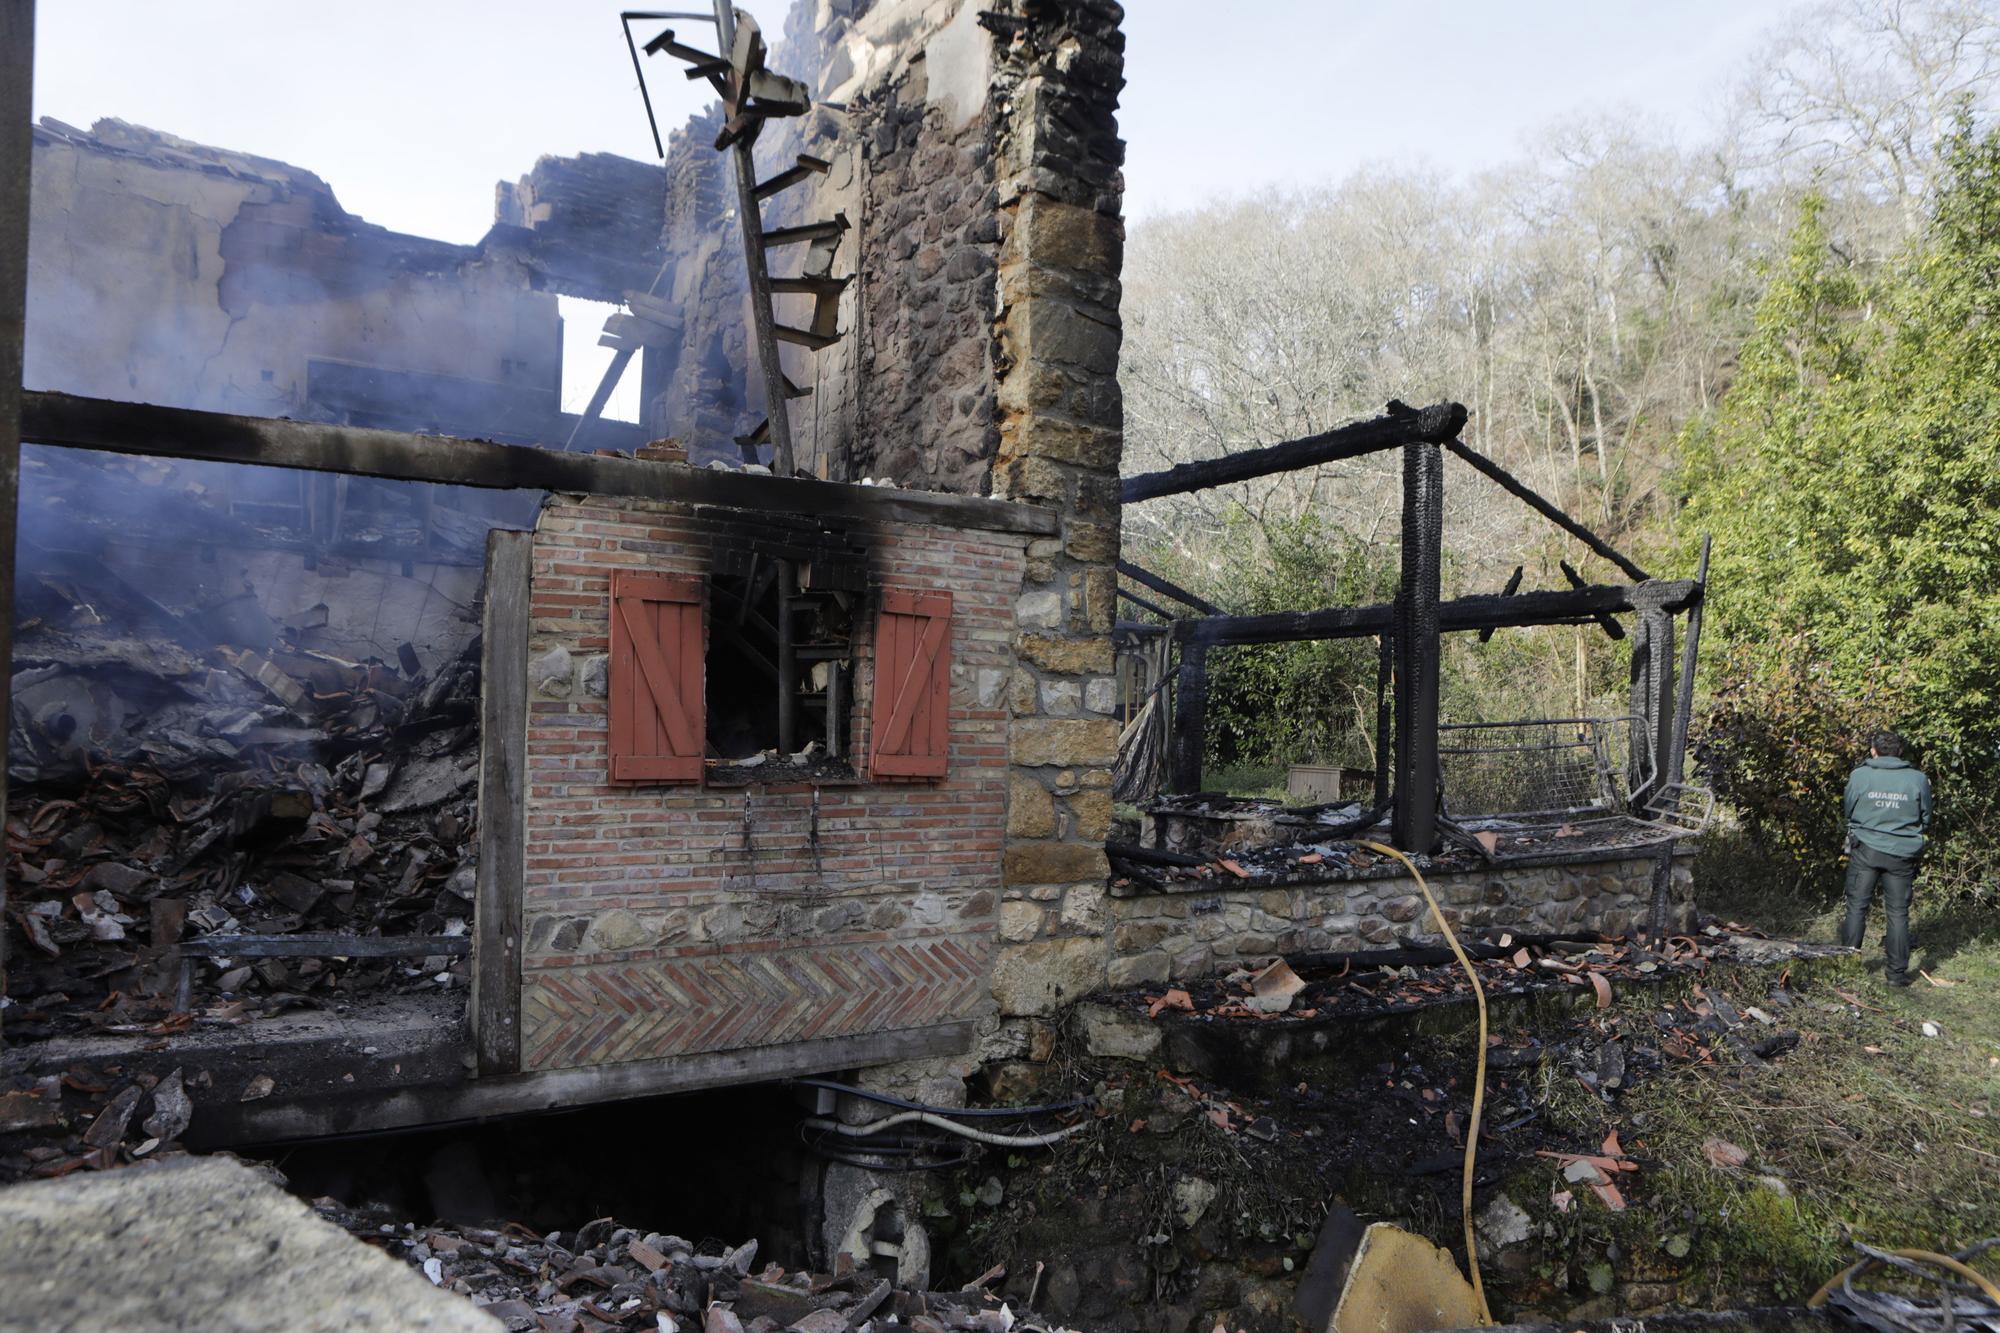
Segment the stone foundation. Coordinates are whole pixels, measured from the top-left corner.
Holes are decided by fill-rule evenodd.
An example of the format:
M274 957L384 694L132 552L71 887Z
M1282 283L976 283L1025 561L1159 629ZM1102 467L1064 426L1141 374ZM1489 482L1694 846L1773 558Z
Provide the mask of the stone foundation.
M1406 939L1437 936L1426 903L1411 878L1399 875L1283 888L1222 890L1211 893L1152 893L1104 899L1110 982L1114 987L1152 984L1204 975L1276 954L1394 947ZM1545 933L1592 930L1624 935L1644 923L1650 907L1653 859L1649 856L1582 864L1495 868L1426 877L1455 929ZM1691 856L1675 858L1669 915L1676 929L1688 929L1694 913ZM1029 928L1021 913L1003 908L1002 934Z

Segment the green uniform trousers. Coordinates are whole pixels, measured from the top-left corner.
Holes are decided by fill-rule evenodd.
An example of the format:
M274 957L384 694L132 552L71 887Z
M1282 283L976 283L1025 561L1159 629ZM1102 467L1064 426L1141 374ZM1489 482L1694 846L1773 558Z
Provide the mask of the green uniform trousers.
M1862 945L1871 900L1879 880L1886 917L1884 948L1886 957L1885 980L1898 985L1908 981L1910 946L1909 913L1920 857L1904 857L1881 852L1856 841L1851 852L1846 882L1846 914L1839 941L1850 948Z

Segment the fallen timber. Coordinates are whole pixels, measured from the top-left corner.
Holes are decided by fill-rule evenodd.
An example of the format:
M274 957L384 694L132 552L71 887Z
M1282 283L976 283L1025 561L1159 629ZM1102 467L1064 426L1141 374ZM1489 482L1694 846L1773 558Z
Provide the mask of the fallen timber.
M751 509L779 509L799 514L1054 535L1060 527L1053 511L997 500L744 473L460 438L119 402L50 392L30 391L22 395L21 436L26 442L120 453L297 469L492 489L550 490Z

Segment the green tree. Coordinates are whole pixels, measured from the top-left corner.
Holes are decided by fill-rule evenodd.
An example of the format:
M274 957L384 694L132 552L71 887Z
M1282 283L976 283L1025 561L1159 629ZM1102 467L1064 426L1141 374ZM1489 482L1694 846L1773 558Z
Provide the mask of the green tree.
M1781 766L1807 786L1840 767L1823 749L1857 742L1826 717L1880 714L1911 738L1938 783L1942 868L1975 888L1991 855L1975 835L1997 803L1991 793L2000 772L2000 717L1993 708L2000 657L2000 504L2000 133L1976 137L1963 123L1943 152L1948 168L1925 235L1903 260L1876 274L1845 261L1827 237L1818 203L1807 201L1785 261L1774 271L1734 382L1714 416L1685 436L1683 534L1716 533L1711 620L1730 656L1733 685L1714 730L1718 781L1751 819L1785 818L1771 807L1754 808ZM1812 682L1810 691L1755 689L1758 673ZM1784 715L1788 702L1829 693L1862 709L1816 705ZM1760 701L1773 714L1749 727L1741 709ZM1838 802L1839 789L1793 792L1796 799ZM1730 774L1764 772L1762 783L1730 789Z

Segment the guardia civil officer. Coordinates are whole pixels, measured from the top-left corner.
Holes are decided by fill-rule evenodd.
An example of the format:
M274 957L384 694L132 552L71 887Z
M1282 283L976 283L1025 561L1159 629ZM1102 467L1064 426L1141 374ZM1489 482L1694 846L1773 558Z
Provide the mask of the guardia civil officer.
M1840 935L1841 944L1857 948L1862 943L1871 899L1879 880L1887 922L1884 941L1886 959L1885 981L1892 986L1909 986L1909 910L1932 811L1932 791L1928 777L1903 758L1904 740L1894 732L1884 730L1871 738L1869 759L1853 771L1846 788L1844 806L1848 832L1849 865L1846 882L1846 916Z

